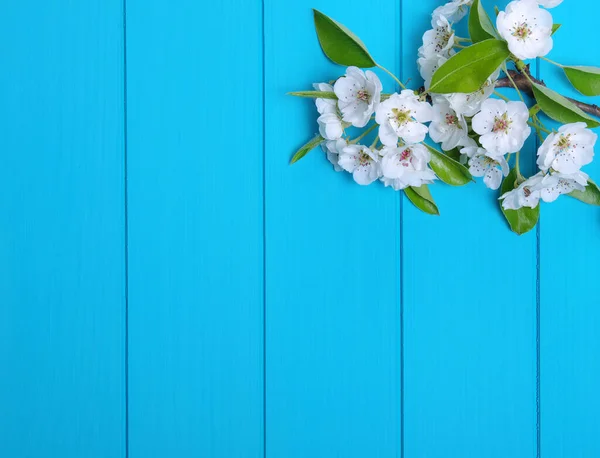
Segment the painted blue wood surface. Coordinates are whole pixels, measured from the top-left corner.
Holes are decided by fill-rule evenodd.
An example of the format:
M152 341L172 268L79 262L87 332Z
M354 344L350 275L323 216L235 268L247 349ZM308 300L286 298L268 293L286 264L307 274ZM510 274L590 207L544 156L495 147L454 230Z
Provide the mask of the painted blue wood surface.
M479 182L459 189L437 184L431 188L443 216L422 215L399 194L380 186L358 187L347 174L336 174L319 150L289 168L289 156L316 131L314 103L284 95L339 76L344 71L322 56L312 25L312 6L345 23L365 41L375 59L417 87L416 52L437 0L375 0L221 1L107 0L41 2L32 0L5 4L0 20L2 71L0 75L0 346L0 458L130 457L415 458L594 458L600 455L597 413L600 408L597 261L600 251L598 210L564 197L544 207L538 229L520 238L509 232L496 208L496 196ZM563 24L550 57L566 64L598 65L594 17L592 0L569 0L551 12ZM556 67L533 64L534 71L553 87L570 90ZM535 145L533 137L524 151L526 169L533 170ZM396 88L385 74L380 74L387 92ZM600 165L585 168L598 181Z
M232 0L208 3L195 1L129 0L127 4L129 279L129 457L263 457L263 248L262 12L260 3Z
M58 1L3 2L0 17L0 101L0 456L4 458L38 458L125 457L125 296L123 86L123 37L122 4L120 0Z
M400 228L399 195L379 186L364 188L355 185L348 174L336 173L321 151L316 151L293 167L288 167L290 154L314 135L316 128L314 102L285 96L285 92L312 87L312 83L335 79L343 69L328 62L321 53L313 28L311 7L315 7L347 24L353 23L353 28L385 65L396 69L400 60L395 47L399 33L399 3L395 0L375 0L369 7L379 19L375 28L365 21L352 21L364 5L361 1L324 1L306 0L287 2L267 0L265 4L266 156L266 456L293 458L310 457L314 458L360 456L396 457L400 455L400 323L399 268ZM387 87L393 89L389 79L381 76Z

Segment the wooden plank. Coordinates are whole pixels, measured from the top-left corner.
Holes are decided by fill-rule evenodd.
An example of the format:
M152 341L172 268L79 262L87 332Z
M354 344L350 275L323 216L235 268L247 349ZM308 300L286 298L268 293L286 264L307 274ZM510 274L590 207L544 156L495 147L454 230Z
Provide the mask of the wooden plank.
M263 456L263 391L262 374L263 336L262 95L261 3L232 0L214 2L151 0L131 0L127 2L128 145L129 172L129 239L130 457L189 456L243 458Z
M292 98L284 94L289 91L311 89L312 83L334 79L343 74L346 69L327 62L321 51L314 30L311 7L317 8L348 26L365 42L376 59L393 70L398 68L399 2L392 0L378 0L367 5L356 0L300 0L293 2L265 0L266 112L266 346L266 456L291 458L320 457L398 457L400 452L400 418L399 195L377 183L367 187L356 185L349 174L336 174L319 149L291 167L287 164L293 152L317 131L315 106L312 101ZM391 89L393 84L385 74L380 74L385 88ZM371 20L365 21L364 14L376 19L376 28Z
M541 453L544 458L582 458L600 455L597 413L600 409L600 396L598 392L598 381L600 377L600 360L598 356L600 316L597 280L598 275L597 258L600 248L600 240L597 235L600 230L598 209L563 196L553 203L542 205L541 240L542 250L540 272L541 302L540 308L541 404ZM591 14L597 7L597 3L590 0L580 0L575 8L569 9L568 2L552 10L555 21L565 24L555 37L553 50L548 57L566 65L600 65L596 44L597 39L595 15ZM562 71L542 61L541 76L548 85L563 94L582 99L581 95L571 88ZM583 168L597 183L600 178L600 164L596 155L595 162ZM555 129L559 124L547 123ZM592 103L600 103L597 96Z
M430 187L442 214L440 218L427 217L408 204L404 206L404 298L405 458L445 458L449 456L503 458L531 458L536 454L536 351L535 338L536 284L536 231L519 237L509 231L497 206L497 193L486 189L481 180L462 188L454 188L441 184ZM417 2L403 2L402 18L403 56L403 77L412 79L415 88L420 80L414 63L422 35L430 26L430 13L441 3L437 0L424 0ZM524 150L525 162L533 163L534 140ZM459 35L467 36L462 23Z
M2 71L0 75L0 148L3 163L0 167L0 336L0 456L42 458L125 457L125 372L124 355L125 279L123 137L123 40L122 1L114 0L66 1L41 2L26 0L4 3L0 23Z

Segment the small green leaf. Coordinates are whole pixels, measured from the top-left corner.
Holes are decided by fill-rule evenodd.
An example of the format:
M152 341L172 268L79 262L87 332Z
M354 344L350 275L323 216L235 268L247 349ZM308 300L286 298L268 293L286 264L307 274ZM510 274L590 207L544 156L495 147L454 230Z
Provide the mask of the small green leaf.
M496 38L497 36L495 29L487 13L479 0L474 0L474 1L471 7L468 23L469 32L471 39L474 43L480 42L489 39Z
M314 10L314 21L319 41L323 51L330 60L340 65L349 66L356 66L362 68L376 67L376 63L369 53L364 43L343 25L334 20L315 9Z
M534 94L537 102L543 112L551 118L563 124L578 122L585 122L589 128L600 127L600 123L589 116L570 101L554 91L546 87L539 84L533 83L532 85Z
M505 60L509 57L510 53L506 42L494 39L489 39L472 45L462 50L453 56L447 61L434 73L429 91L433 93L471 93L479 90L493 72L497 70Z
M600 95L600 68L587 66L565 66L563 69L567 77L575 89L584 95L589 96L595 96Z
M500 200L500 207L512 231L520 235L530 231L536 225L539 218L539 204L536 208L523 207L517 210L507 210L502 207L502 201ZM517 173L514 167L503 181L501 188L501 194L506 193L516 188L519 185L516 183Z
M553 24L552 28L552 32L551 35L552 35L561 28L562 24Z
M317 135L312 139L301 147L294 155L290 161L290 164L292 164L303 158L307 154L325 140L321 135Z
M428 214L435 215L439 215L439 211L432 197L427 185L423 185L419 187L408 187L404 189L404 191L409 200L419 209L424 212Z
M299 91L295 92L290 92L286 94L297 97L312 98L335 99L337 100L338 98L334 92L328 91Z
M445 183L454 186L462 186L472 181L472 177L468 169L457 161L447 155L442 153L428 145L425 145L431 153L431 157L430 166L439 178Z
M575 190L568 194L568 195L585 203L598 206L600 205L600 190L596 184L590 181L589 181L584 191L579 191Z

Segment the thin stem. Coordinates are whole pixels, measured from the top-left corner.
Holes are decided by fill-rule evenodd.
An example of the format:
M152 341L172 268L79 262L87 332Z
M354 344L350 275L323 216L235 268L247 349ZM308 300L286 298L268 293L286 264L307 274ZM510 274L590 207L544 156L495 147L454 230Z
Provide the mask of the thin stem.
M457 36L454 37L455 41L460 42L465 42L472 43L472 40L469 38L465 38Z
M515 83L512 77L508 71L506 67L506 64L503 64L503 69L505 73L509 79L514 88L517 92L522 102L525 103L524 100L524 99L519 89Z
M550 134L551 132L551 131L541 126L530 121L527 121L528 125L535 128L537 130L539 130L547 134Z
M467 48L469 46L460 45L462 44L455 43L453 46L453 47L461 49Z
M379 140L379 135L377 135L373 142L370 146L370 149L374 149L374 148Z
M563 68L564 66L543 56L540 56L540 58L558 67Z
M515 168L517 173L517 177L519 178L523 178L523 177L520 170L520 163L519 165L520 159L520 151L517 151L516 154L515 164Z
M390 75L399 85L402 89L407 89L405 85L391 72L382 66L378 64L377 65L378 69L379 68Z
M353 144L359 143L358 142L372 131L379 125L376 124L374 124L368 128L360 135L348 143Z
M494 94L498 97L507 102L511 100L510 99L502 94L498 91L494 91Z

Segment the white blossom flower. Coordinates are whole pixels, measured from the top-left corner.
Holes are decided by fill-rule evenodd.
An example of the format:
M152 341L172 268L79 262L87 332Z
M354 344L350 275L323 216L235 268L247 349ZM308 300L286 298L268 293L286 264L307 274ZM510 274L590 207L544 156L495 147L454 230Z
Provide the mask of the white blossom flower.
M441 143L441 146L444 151L448 151L460 146L466 146L468 137L468 127L464 117L457 115L455 111L450 108L450 104L445 99L438 100L433 104L433 118L429 128L430 137L437 143Z
M341 166L338 164L339 154L343 153L343 149L349 145L345 139L339 138L341 139L324 142L320 145L325 153L327 158L334 168L334 170L338 172L343 170Z
M483 148L487 150L491 156L498 156L519 151L523 146L525 141L531 133L531 129L527 124L529 117L529 112L527 106L522 102L506 102L502 100L494 99L487 99L482 104L481 111L472 118L472 129L481 136L479 140Z
M343 169L353 174L353 178L358 184L367 185L378 179L381 175L380 158L378 153L363 145L352 144L344 147L341 154L339 154L338 163Z
M338 105L341 112L343 120L350 123L356 127L364 127L379 104L382 90L382 85L379 79L375 73L369 70L365 72L356 67L348 67L345 76L338 79L334 86L334 91L338 98Z
M420 74L424 81L424 86L427 90L430 87L432 78L435 72L442 65L447 61L447 57L436 55L426 57L419 57L417 61L418 66Z
M536 189L540 193L540 197L546 202L552 202L557 199L560 195L569 193L575 190L583 191L587 184L589 176L580 170L572 174L567 174L557 173L547 174L537 186Z
M427 166L432 156L425 146L421 144L409 145L401 147L384 147L379 153L383 155L381 163L382 175L382 180L386 186L390 186L395 190L403 189L409 186L413 186L418 187L424 184L431 184L436 178L435 173Z
M438 7L433 11L432 16L432 27L436 27L437 22L440 16L443 16L452 22L457 22L461 20L468 12L468 8L473 2L473 0L453 0Z
M537 0L538 4L546 8L552 8L557 6L562 3L563 0Z
M518 187L502 195L499 199L503 199L502 205L504 209L511 210L516 210L523 207L535 208L538 204L541 196L539 184L540 184L544 177L543 172L540 172L521 183L520 183Z
M490 97L494 91L496 82L500 73L499 69L492 74L479 90L472 93L459 93L445 94L444 96L450 104L450 107L458 114L469 117L473 116L480 111L482 103Z
M472 175L476 177L484 177L484 184L489 188L495 190L499 188L503 177L507 176L509 172L509 167L507 161L503 156L495 157L491 157L485 154L477 155L469 160L469 170Z
M396 146L399 136L407 144L419 143L423 141L428 131L428 127L421 123L431 121L432 115L432 108L429 103L420 101L418 96L411 90L403 90L400 94L394 93L386 100L380 104L376 111L376 122L380 125L379 134L381 142L386 146Z
M472 158L481 155L487 155L488 153L485 149L480 147L475 144L464 147L460 150L461 154L465 155L469 158Z
M539 7L537 0L517 0L508 4L505 11L498 14L496 22L499 34L508 42L509 50L520 59L530 59L546 55L552 48L553 44L552 33L553 19L549 12Z
M569 174L577 172L581 167L592 162L597 135L587 128L586 124L582 122L578 122L561 126L557 133L550 133L538 150L538 158L537 163L541 170L547 171L550 168L558 172Z
M422 37L423 45L418 49L419 57L428 58L435 56L439 56L450 57L454 43L454 32L448 20L442 15L440 15L433 29L427 30Z
M317 98L315 102L319 114L332 113L337 113L337 99ZM333 92L333 86L327 83L314 83L313 86L315 90L323 92Z
M338 140L343 134L343 129L342 120L337 107L337 102L335 99L317 98L315 102L317 109L320 114L319 118L317 120L320 135L327 140ZM312 85L317 91L328 92L333 91L333 87L326 83L316 83Z

